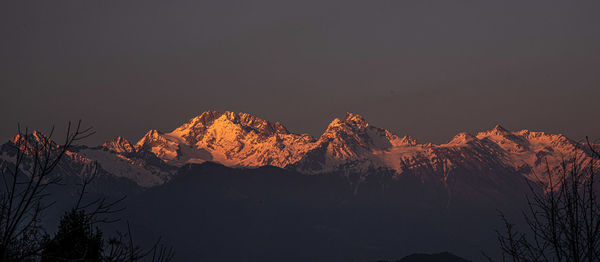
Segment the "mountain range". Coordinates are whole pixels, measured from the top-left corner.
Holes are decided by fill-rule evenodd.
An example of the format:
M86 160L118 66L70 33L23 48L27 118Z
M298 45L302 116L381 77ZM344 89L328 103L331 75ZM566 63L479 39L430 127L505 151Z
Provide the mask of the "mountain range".
M475 134L460 133L445 144L420 143L408 136L401 137L383 128L372 126L359 114L347 113L343 119L334 119L319 138L306 134L293 134L278 122L273 123L246 113L207 111L169 132L150 130L136 144L120 136L95 147L79 146L71 149L68 155L71 160L80 164L96 162L103 171L114 176L128 179L143 187L157 186L169 181L183 165L210 161L236 168L253 168L265 166L274 166L312 175L340 172L346 175L354 174L362 177L372 173L385 173L394 176L414 176L423 181L444 184L460 182L460 175L484 176L493 182L500 183L503 179L502 174L517 174L536 181L548 182L548 170L556 171L564 160L576 157L577 161L586 164L592 157L583 144L559 134L550 134L526 130L510 131L498 125L492 129ZM16 138L3 145L1 157L5 160L9 159L7 151ZM38 139L45 135L35 130L31 138Z
M420 143L408 136L399 136L388 130L371 125L360 115L348 113L341 119L334 119L320 137L291 133L280 123L273 123L246 113L208 111L201 114L169 132L150 130L134 144L121 136L97 146L72 146L52 173L62 177L62 184L49 189L55 206L46 214L44 222L49 229L55 226L61 214L71 206L79 191L79 178L97 167L99 176L87 190L91 199L100 196L118 199L124 195L129 196L123 204L127 209L120 215L132 224L132 229L140 239L152 240L161 235L177 248L177 261L276 261L366 261L404 256L416 252L436 252L447 250L475 261L481 260L481 251L498 250L494 230L502 226L497 216L498 210L518 218L526 202L524 198L529 189L525 181L560 182L547 174L559 174L562 162L574 159L580 164L592 162L592 155L584 144L561 135L524 130L511 132L500 126L476 134L460 133L444 144ZM45 134L35 131L29 134L18 135L0 146L0 170L14 167L17 142L42 143L48 139ZM24 171L32 166L31 159L24 158L22 165ZM60 147L56 142L49 146Z

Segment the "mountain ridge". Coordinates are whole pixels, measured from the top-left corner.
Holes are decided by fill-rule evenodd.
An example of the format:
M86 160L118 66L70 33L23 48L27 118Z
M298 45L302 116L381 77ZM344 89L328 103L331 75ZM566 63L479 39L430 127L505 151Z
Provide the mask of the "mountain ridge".
M588 163L591 158L582 145L560 134L549 134L527 130L510 131L497 124L493 129L472 134L461 132L444 144L420 143L408 136L400 137L389 130L371 125L365 118L358 114L348 113L342 118L334 118L320 137L316 138L310 135L292 133L279 122L273 122L245 113L206 111L169 132L151 129L135 143L120 136L97 147L82 147L73 151L87 161L96 161L115 176L126 177L145 187L159 185L169 180L177 168L190 163L217 162L229 167L246 168L269 166L292 169L305 174L314 174L338 172L367 174L373 170L384 170L397 176L410 174L419 177L424 181L446 183L451 179L459 179L459 174L486 174L493 180L503 180L496 174L511 173L519 174L531 180L549 180L544 174L547 170L558 170L561 160L576 155L580 164ZM31 135L39 141L40 132L34 131Z

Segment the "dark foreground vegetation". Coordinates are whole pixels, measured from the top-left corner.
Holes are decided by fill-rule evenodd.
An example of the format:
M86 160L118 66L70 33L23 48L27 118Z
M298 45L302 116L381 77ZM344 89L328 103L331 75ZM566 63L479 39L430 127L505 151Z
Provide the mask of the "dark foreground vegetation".
M588 141L587 148L593 156L589 163L579 163L578 156L572 156L563 160L561 169L554 171L547 169L547 177L551 179L546 183L539 183L529 182L530 192L527 201L527 207L523 212L525 226L520 229L504 215L501 216L505 225L505 230L498 232L498 239L503 252L502 261L600 261L600 203L599 199L600 185L598 176L600 155L597 147Z
M14 141L14 162L9 165L5 163L2 167L2 174L0 201L0 261L40 261L44 262L67 261L99 261L122 262L145 261L170 261L174 254L172 249L164 247L157 242L150 249L143 249L134 242L130 231L123 233L117 232L111 235L101 231L98 225L119 221L117 207L123 198L112 201L107 198L88 199L86 191L95 179L97 172L96 166L92 163L81 175L78 186L79 194L71 195L72 207L63 213L57 232L50 235L42 225L47 211L54 205L50 188L62 185L63 179L59 176L54 176L52 171L61 166L61 160L76 142L94 133L89 129L81 129L80 123L73 127L69 124L63 144L59 145L52 143L51 136L34 138L32 134L20 130Z

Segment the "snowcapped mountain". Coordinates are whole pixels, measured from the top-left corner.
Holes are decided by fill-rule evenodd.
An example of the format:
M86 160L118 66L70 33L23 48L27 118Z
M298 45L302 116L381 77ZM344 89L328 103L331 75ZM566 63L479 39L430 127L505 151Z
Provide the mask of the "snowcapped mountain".
M102 146L103 147L111 151L118 153L130 153L135 151L134 145L126 139L120 136L110 141L105 142Z
M177 168L166 163L151 152L136 149L131 147L127 147L131 145L126 139L118 138L105 143L99 147L89 147L81 146L72 149L73 151L89 160L97 162L102 169L111 174L117 177L123 177L131 180L143 187L149 187L162 184L170 179L176 172Z
M167 163L178 166L188 163L201 163L207 161L212 161L235 167L255 167L269 165L283 167L296 162L309 150L314 146L314 138L306 134L302 135L292 134L279 123L272 123L249 114L228 112L223 113L215 112L206 112L168 133L164 133L153 130L149 131L134 147L138 150L146 150L152 152Z
M143 187L155 186L165 182L176 172L177 168L166 164L152 153L128 149L129 141L119 138L98 147L74 146L67 150L54 170L53 175L70 177L85 176L91 174L97 165L99 175L128 179ZM32 171L34 158L34 148L52 148L56 154L61 146L37 130L31 133L26 135L17 135L0 147L0 169L12 168L16 160L17 148L25 152L25 158L23 159L22 170L25 174ZM43 155L39 159L46 159Z
M307 173L321 173L350 168L359 171L375 167L381 167L385 166L384 160L379 156L378 152L383 152L395 147L411 145L415 145L416 141L409 137L400 138L396 135L385 129L372 126L361 116L356 114L347 113L344 120L334 119L329 125L325 132L314 144L313 149L307 152L301 160L293 164L294 168Z
M343 120L335 119L316 143L317 145L300 160L290 166L304 173L320 173L341 170L366 173L370 170L390 170L397 175L414 175L425 181L447 183L449 179L457 179L456 175L484 176L496 183L501 183L505 178L501 176L508 173L524 175L531 180L548 182L548 168L552 174L556 174L563 160L569 160L576 156L580 164L589 163L591 156L584 146L564 136L524 130L516 132L509 131L498 125L491 130L474 135L467 133L460 133L447 143L438 145L430 144L419 144L409 136L401 138L387 130L369 125L362 116L348 113Z
M251 239L264 244L265 250L255 254L273 254L272 247L303 247L292 253L304 252L307 242L320 258L325 250L354 250L358 254L379 254L405 246L419 240L414 246L432 246L431 238L441 248L454 241L466 246L463 253L496 246L495 238L486 232L497 225L496 209L520 214L523 193L528 189L524 179L549 181L547 169L556 174L563 161L575 157L581 165L593 160L591 154L583 144L559 135L528 131L510 131L499 126L476 134L460 133L444 144L420 143L407 136L401 137L386 129L374 126L360 115L349 113L342 118L332 120L322 135L317 138L304 134L290 133L284 126L244 113L210 111L193 118L170 131L149 130L138 142L119 137L95 147L75 146L68 151L54 171L71 188L57 187L52 195L59 195L64 208L69 208L80 177L90 173L97 162L101 179L90 191L113 197L130 196L126 218L144 230L149 228L166 233L184 252L183 257L192 260L202 257L221 261L230 249L219 249L224 243L243 251L233 254L251 254L258 246L234 239ZM44 145L54 148L61 147L39 132L35 131L25 136L18 135L0 147L0 172L13 170L18 144ZM291 234L295 235L292 245L277 240ZM24 172L33 166L30 157L22 165ZM335 251L331 260L340 260ZM187 164L209 162L201 165ZM26 146L21 146L30 155Z
M549 169L551 174L556 174L561 167L563 160L569 163L574 159L580 165L586 165L593 159L586 145L574 141L560 134L547 134L543 132L534 132L527 130L523 130L516 132L509 131L498 125L490 131L478 133L476 137L480 142L495 152L498 158L502 160L505 164L519 171L528 178L532 180L541 180L547 182ZM556 177L554 181L560 181Z
M217 162L227 166L252 168L268 165L292 169L308 174L339 172L365 174L380 171L390 172L397 176L408 175L417 176L420 180L446 184L461 179L465 176L485 178L493 183L502 183L503 174L520 174L532 180L548 181L547 170L558 170L562 160L577 157L579 163L587 164L591 157L581 144L563 136L525 130L513 132L497 126L488 131L481 132L476 135L461 132L445 144L420 144L410 137L399 137L388 130L370 125L361 115L349 113L342 119L334 119L318 140L307 134L292 134L278 122L273 123L246 113L207 111L169 132L150 130L135 144L122 137L118 137L97 147L80 146L72 149L68 154L78 161L87 163L95 161L107 172L115 176L127 178L144 187L159 185L169 180L177 171L178 167L188 163ZM35 131L32 135L37 141L44 135ZM2 156L5 160L9 158L3 149Z
M123 173L109 172L100 165L96 165L98 158L91 158L83 154L79 151L88 147L75 146L70 150L66 150L52 171L45 177L46 181L60 181L59 185L66 185L66 192L60 192L68 198L74 197L70 194L77 191L68 191L79 187L83 177L89 177L91 174L96 173L96 177L88 188L88 192L100 192L104 194L131 192L139 191L139 187L134 182L143 183L143 180L135 180L135 177L129 176L131 172ZM24 153L20 161L20 171L16 174L19 176L35 174L39 175L42 167L48 164L52 165L62 150L61 146L37 130L33 132L25 135L17 135L4 144L0 145L0 174L7 175L12 175L15 171L17 156L20 151Z

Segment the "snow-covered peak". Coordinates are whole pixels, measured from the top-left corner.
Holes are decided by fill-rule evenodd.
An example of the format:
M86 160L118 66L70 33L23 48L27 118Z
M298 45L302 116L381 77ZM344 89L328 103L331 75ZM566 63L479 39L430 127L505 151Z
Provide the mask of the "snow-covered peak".
M525 130L514 132L499 128L496 128L491 131L479 133L477 138L496 148L504 155L505 164L521 170L527 170L524 174L529 178L535 180L547 180L549 169L551 174L556 175L563 161L569 161L574 158L578 159L580 164L585 163L591 158L586 151L582 149L582 145L569 139L561 134L549 134L542 132L536 132Z
M128 153L136 151L134 146L131 142L124 138L120 136L118 136L118 137L112 140L105 142L102 146L107 149L113 151L117 153Z
M392 145L392 140L396 141L400 139L388 130L371 126L362 116L355 114L347 113L343 121L337 118L332 121L320 139L321 143L328 142L332 142L335 144L346 144L347 146L354 147L358 146L368 150L384 148Z
M45 150L42 148L57 148L59 144L57 144L47 136L40 131L34 130L33 132L26 134L18 134L14 136L10 139L10 143L11 143L20 147L20 149L27 153L33 153L33 150L40 150L38 149Z
M183 133L181 134L188 132L193 129L204 128L211 125L214 121L216 119L220 116L222 115L222 113L215 111L206 111L201 114L201 115L194 117L187 122L180 126L174 130L173 129L173 133Z
M170 135L183 138L188 144L194 144L202 140L208 129L220 129L224 130L241 129L247 131L254 132L262 136L270 136L276 134L289 134L286 128L278 122L272 123L247 113L238 113L227 111L223 112L211 111L207 111L198 116L193 118L186 123L172 131Z
M170 134L177 137L180 137L187 141L187 143L194 144L197 140L202 138L207 128L214 124L215 120L222 116L223 114L219 112L213 111L206 111L200 115L191 119L171 132Z
M335 128L344 124L345 122L341 120L338 118L334 118L330 123L327 128L326 131L326 133L328 129L329 130L333 128Z
M236 113L227 111L224 115L226 115L227 119L234 123L245 127L249 127L255 129L259 133L263 135L285 134L289 133L287 129L282 125L279 122L273 123L249 114L247 113Z
M476 137L469 133L463 132L461 132L452 139L450 141L448 144L449 145L465 145L478 140L477 137Z
M524 137L518 134L520 133L510 131L504 128L497 124L492 130L481 132L476 135L477 139L494 143L498 145L503 149L512 152L517 152L521 151L528 150L530 143L527 138Z
M153 129L149 131L137 142L135 146L136 150L142 150L149 151L153 153L162 160L167 161L175 160L177 157L177 152L179 148L179 141L168 135Z
M349 113L346 113L344 120L345 123L356 126L360 128L365 128L369 125L365 119L360 115L348 112Z
M362 116L355 114L347 113L343 120L336 118L332 121L316 143L313 149L308 152L299 163L293 165L300 170L308 173L337 170L342 166L348 167L353 165L352 169L359 170L365 170L379 164L376 156L377 152L381 152L389 149L395 146L403 146L417 144L414 140L408 137L400 138L388 130L370 125Z
M331 121L326 130L325 134L332 132L335 132L335 130L363 130L369 127L369 123L365 119L365 118L360 115L352 113L347 113L343 119L335 118Z
M392 140L394 145L397 146L413 146L417 145L417 141L413 138L409 136L404 136L404 137L394 140Z
M206 161L215 161L230 166L252 166L273 165L283 167L299 159L304 153L312 148L315 141L311 136L292 134L282 125L277 122L273 123L247 113L207 111L183 124L169 133L162 133L152 129L137 143L136 148L153 152L157 156L168 163L175 165L182 165L186 163L200 163Z
M155 129L151 129L153 130L149 130L136 144L136 147L143 147L147 145L152 143L165 142L166 140L163 135L162 133Z
M27 141L27 142L31 143L32 142L41 143L48 142L52 142L48 137L41 132L36 130L34 130L34 131L28 134L18 134L12 137L10 141L14 143Z
M508 130L503 127L499 124L496 124L492 130L493 132L500 133L504 133L509 132Z
M522 130L518 132L513 133L516 135L521 136L529 140L532 140L545 141L548 143L558 144L561 143L567 143L571 144L576 143L565 136L561 134L551 134L543 132L538 132L526 130Z
M486 137L494 136L503 137L511 134L511 131L508 130L501 126L502 125L497 124L495 127L490 130L486 131L480 132L475 136L480 139Z

